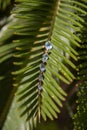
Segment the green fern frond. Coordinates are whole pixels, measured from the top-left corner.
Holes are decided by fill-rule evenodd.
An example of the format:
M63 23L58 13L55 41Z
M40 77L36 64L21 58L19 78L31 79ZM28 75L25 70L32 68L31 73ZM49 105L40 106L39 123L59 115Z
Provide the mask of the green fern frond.
M11 73L14 75L17 75L17 78L20 79L19 96L19 101L23 102L21 106L24 109L21 115L25 115L29 110L29 115L27 119L27 120L31 118L33 114L40 113L41 110L42 116L45 120L47 115L50 119L53 119L53 117L57 117L57 112L59 112L59 107L57 111L56 107L57 109L57 105L62 106L61 100L62 101L64 100L64 96L66 96L65 92L62 90L59 84L60 81L56 81L61 79L64 83L69 84L74 79L74 75L70 72L66 65L67 64L73 68L75 69L76 68L74 64L70 61L70 57L71 57L75 60L77 60L77 56L76 58L77 53L73 47L71 46L79 46L78 42L82 42L81 41L77 36L73 34L79 27L82 28L82 24L79 22L78 17L82 22L82 20L78 15L76 22L76 18L73 14L73 20L71 15L70 12L72 13L75 11L71 11L74 9L80 12L85 13L85 11L79 8L73 7L73 5L68 5L68 2L62 1L57 2L53 1L50 2L52 3L41 1L37 1L35 0L31 2L26 1L18 5L17 8L13 13L16 13L16 17L21 19L20 21L20 25L16 25L12 28L16 29L15 35L19 35L18 43L18 47L16 47L17 53L14 55L16 59L17 57L18 62L15 61L14 64L17 65L22 66L17 70ZM44 52L45 48L43 47L46 41L49 41L47 40L51 40L53 47L53 48L50 55L46 65L46 71L44 74L43 85L41 95L38 95L38 77L40 72L40 68L39 67L41 63L42 55ZM52 103L53 101L55 105L54 109ZM67 10L67 13L65 17L65 11ZM25 105L28 105L27 109L26 110ZM48 102L48 97L50 100L50 102ZM69 42L69 39L73 39L71 40ZM24 45L19 45L21 43ZM65 7L68 6L68 9ZM30 102L29 106L28 103L28 102ZM39 14L38 16L38 12L40 12ZM43 7L45 6L46 8ZM18 84L18 79L17 82Z
M13 62L14 58L13 60L14 48L16 46L12 45L12 36L13 38L12 30L9 30L9 28L14 22L13 17L12 15L8 17L6 21L7 24L3 27L1 28L0 33L0 99L3 99L0 102L0 130L2 126L2 124L3 124L5 120L9 109L11 104L14 97L14 94L16 91L18 89L12 86L13 82L13 75L12 77L11 73L14 67L13 64Z
M0 58L1 58L0 62L2 66L8 59L9 64L11 59L13 64L11 72L13 80L13 88L16 88L19 104L22 117L23 115L30 124L30 128L32 129L32 125L36 122L35 118L40 121L42 117L46 121L47 117L51 119L57 118L63 103L62 103L65 99L66 95L67 95L60 85L61 81L65 84L70 84L75 78L74 73L73 75L70 68L77 69L73 61L77 61L77 57L78 53L75 49L80 46L81 39L74 32L80 31L83 26L84 19L77 14L76 15L76 11L83 14L86 14L86 12L83 8L86 6L82 3L74 0L72 2L63 0L56 1L54 0L47 1L41 0L20 0L18 6L17 4L12 13L14 17L12 24L6 30L6 35L5 30L1 39L0 48ZM41 85L42 90L41 91L38 89L40 70L40 66L42 62L42 56L46 51L45 43L50 40L53 47L52 50L47 53L49 58L45 66L46 71L42 74L43 78Z

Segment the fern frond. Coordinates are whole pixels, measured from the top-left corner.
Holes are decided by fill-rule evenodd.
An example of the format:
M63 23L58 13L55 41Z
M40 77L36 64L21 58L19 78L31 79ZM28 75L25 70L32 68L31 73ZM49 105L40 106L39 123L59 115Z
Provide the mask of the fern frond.
M16 92L16 88L13 88L12 86L13 80L13 76L12 78L11 72L13 69L13 57L14 49L13 51L14 45L12 47L12 31L8 29L11 24L12 26L13 17L11 16L6 20L8 21L6 25L3 27L2 28L0 31L0 99L1 97L0 106L0 130L2 126L2 124L3 124L5 120L10 106L12 102L12 100L14 97L14 93ZM10 69L9 67L10 65Z
M26 0L18 0L19 3L12 12L15 21L10 25L7 31L11 34L5 35L1 39L1 41L5 40L5 42L0 43L1 48L0 49L1 58L2 58L1 64L4 64L4 61L8 60L9 63L10 58L12 58L13 66L11 73L14 80L13 87L18 88L17 95L21 111L21 116L24 116L30 124L30 128L32 129L32 124L34 124L36 119L41 120L41 115L44 120L48 118L52 119L57 118L63 103L61 103L65 100L66 92L62 88L60 84L61 80L65 84L70 84L75 78L74 73L73 75L70 68L77 69L73 61L77 61L77 56L78 54L75 48L80 46L79 42L81 42L80 38L74 33L78 31L83 27L82 23L85 20L79 16L75 11L81 13L86 14L85 10L80 8L86 6L79 2L71 1L73 2L62 0L57 1L53 0L46 1L42 0L34 0L30 1ZM40 71L40 66L42 62L42 57L44 53L47 53L49 57L45 65L45 71L42 75L42 79L40 89L38 88ZM51 51L46 51L45 43L49 41L53 47ZM9 37L12 38L9 43ZM3 48L3 53L1 52Z
M79 46L78 42L82 41L77 37L77 36L73 34L79 27L81 28L82 26L78 19L78 16L81 21L83 21L78 15L77 20L76 22L76 17L71 15L74 11L71 10L75 9L83 13L85 13L85 11L79 8L73 7L73 4L69 5L70 3L64 1L54 2L56 1L51 1L51 3L42 1L37 1L35 0L31 2L26 1L18 5L17 8L13 13L16 13L16 17L21 19L20 24L20 25L12 27L16 30L15 35L19 35L18 43L17 52L14 56L17 58L18 62L14 62L15 65L20 65L21 67L17 70L13 72L13 74L18 76L16 77L21 80L19 84L20 84L19 93L19 101L24 102L21 106L24 110L23 109L22 115L26 114L29 110L30 114L27 120L31 118L31 116L38 112L38 109L41 110L42 115L45 120L47 115L49 118L53 119L53 117L57 117L57 113L55 112L59 112L59 107L57 110L57 105L62 106L61 100L62 101L64 100L64 96L66 96L65 92L62 90L57 80L62 80L64 83L69 84L74 79L74 75L70 72L66 65L67 64L73 68L75 69L76 68L74 64L70 61L69 57L71 57L75 60L77 60L77 56L76 58L77 53L73 47L71 46ZM46 65L46 71L44 74L43 85L43 89L41 93L41 97L38 93L38 77L40 72L40 68L39 67L42 61L42 54L44 54L44 52L45 48L43 47L46 41L49 41L47 40L51 40L53 46L53 50L52 50ZM52 104L56 104L54 109ZM65 16L66 11L67 9L67 16ZM26 105L28 105L27 110L25 106L25 105ZM19 43L21 43L24 45L19 45ZM50 102L48 102L48 97L50 100ZM70 8L66 9L66 7L67 6ZM69 39L73 39L71 40L69 42ZM30 102L29 106L28 104L28 102ZM38 16L38 12L40 12L39 14ZM22 39L19 38L22 37ZM46 8L43 7L45 6ZM16 39L15 42L16 44ZM21 76L22 78L19 77ZM32 112L31 110L32 107Z

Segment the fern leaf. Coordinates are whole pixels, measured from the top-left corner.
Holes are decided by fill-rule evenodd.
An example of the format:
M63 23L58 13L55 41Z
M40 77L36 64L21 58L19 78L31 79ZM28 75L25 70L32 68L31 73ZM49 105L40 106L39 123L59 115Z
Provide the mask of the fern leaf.
M26 0L17 0L20 2L16 6L12 13L14 15L14 19L12 23L7 30L6 34L4 33L1 41L6 41L0 43L1 49L0 47L1 60L1 64L2 66L7 59L9 64L12 57L13 66L11 71L10 71L14 80L13 86L17 91L17 95L19 103L21 114L28 121L30 125L30 129L33 129L32 125L36 124L36 119L40 121L42 117L46 121L47 117L51 119L57 118L60 111L60 107L64 104L62 103L65 99L66 93L62 88L60 84L61 80L65 84L70 84L75 78L70 69L77 69L73 61L77 61L77 56L78 54L75 48L80 46L81 39L74 33L79 30L84 26L80 23L85 20L75 13L75 11L85 14L87 13L79 7L84 7L85 5L79 2L71 1L73 2L62 0L57 1L53 0L48 1L40 0L34 0L30 1ZM50 40L52 47L53 47L51 51L47 51L45 44ZM48 53L48 58L47 63L43 64L42 57L44 53ZM45 72L41 73L40 69L41 63L45 66ZM42 73L42 78L41 83L38 77ZM9 37L11 38L9 42ZM3 48L3 53L1 52Z

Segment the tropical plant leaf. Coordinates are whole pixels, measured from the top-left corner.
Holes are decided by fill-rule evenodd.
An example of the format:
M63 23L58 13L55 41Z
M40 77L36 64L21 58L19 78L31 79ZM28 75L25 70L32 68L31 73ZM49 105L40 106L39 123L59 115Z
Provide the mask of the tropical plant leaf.
M6 119L5 123L2 129L3 130L10 130L8 129L15 130L17 129L22 130L20 129L25 130L27 126L27 124L23 118L21 119L19 115L19 112L17 108L18 106L17 105L16 98L15 98L12 103L10 110L8 113L8 115Z
M3 27L0 32L0 100L1 98L0 105L0 129L1 129L3 122L4 122L8 112L10 106L16 90L16 88L13 88L12 86L13 80L13 76L12 78L11 72L13 69L13 60L12 56L14 51L12 46L11 45L12 41L11 43L12 34L11 33L13 32L8 31L7 27L8 28L11 25L12 17L10 16L7 21L8 24ZM5 37L6 35L7 37L6 39ZM6 33L7 31L7 35ZM10 65L10 69L9 67ZM3 39L4 38L4 41Z
M22 102L24 98L25 102L21 104L21 108L23 106L24 110L21 115L23 115L28 112L29 109L30 113L28 119L30 119L33 113L33 115L38 112L38 108L40 112L40 108L42 114L43 112L44 117L48 116L49 118L53 119L53 116L57 117L56 111L57 113L60 109L56 110L55 108L58 107L56 104L60 106L63 106L62 105L61 101L64 100L64 96L66 95L62 89L60 88L59 81L56 81L59 79L68 84L74 79L74 75L70 72L66 65L67 64L73 68L75 68L75 65L70 61L68 57L72 57L75 60L77 60L76 56L78 54L72 46L79 46L78 42L80 42L80 40L77 36L72 33L75 31L77 31L77 29L82 27L82 26L77 18L77 22L75 17L74 15L72 20L72 16L69 12L73 13L72 9L75 9L80 12L84 13L86 12L81 9L76 8L73 8L72 4L68 6L68 3L64 1L60 2L51 1L51 3L42 1L38 1L38 2L34 0L34 1L30 2L26 1L27 2L21 1L24 2L17 6L17 10L13 11L17 14L16 17L21 19L21 21L20 25L14 27L16 30L15 34L23 37L22 38L22 39L19 38L18 44L23 42L23 48L22 45L17 48L18 52L14 56L20 60L14 64L19 64L23 63L22 66L24 67L13 72L14 75L17 75L18 79L20 79L20 75L24 75L23 76L20 82L21 86L20 85L19 100ZM43 90L41 93L41 97L39 97L37 89L38 83L38 77L40 72L40 68L39 67L41 63L42 54L44 54L45 48L43 48L44 45L46 41L50 40L50 38L53 46L53 49L49 55L49 59L47 62L46 67L46 71L44 74L43 86ZM55 102L56 106L54 109L51 106L50 101L48 104L48 100L44 97L50 98L51 102ZM67 10L67 16L65 16L66 4L69 8ZM72 36L72 41L68 41L67 37L71 38ZM29 106L28 106L26 110L25 106L29 103L27 102L30 102ZM30 27L26 30L23 30L28 27L26 26ZM37 15L39 11L40 11L39 17L38 15ZM31 38L26 39L27 36ZM78 16L81 21L83 20ZM33 107L32 111L31 112L31 107ZM29 9L28 6L32 6ZM24 60L25 59L24 63L22 60ZM34 89L31 87L34 86ZM45 10L44 6L46 6ZM24 15L25 13L26 11L26 15ZM61 35L63 32L63 36ZM36 107L38 106L42 108ZM27 42L30 41L30 43ZM68 74L66 72L67 70ZM33 5L34 2L34 7Z
M26 120L29 121L30 129L33 129L32 124L36 124L36 119L40 121L41 115L44 120L48 118L52 119L57 118L60 111L60 107L63 107L62 103L65 99L66 94L60 85L61 81L65 84L70 84L75 78L70 69L77 69L73 61L77 61L77 57L78 53L75 49L80 46L79 42L81 42L80 38L74 33L79 31L83 26L84 19L79 16L76 11L83 14L86 14L86 11L83 9L85 5L77 1L71 1L73 2L63 0L59 1L51 0L47 1L41 0L20 0L13 10L12 13L14 17L12 24L8 25L8 28L5 29L1 37L0 50L0 62L2 67L5 62L8 62L10 67L13 67L10 70L11 77L14 81L13 86L13 88L16 88L21 114L21 116L25 116ZM45 43L51 40L52 47L53 47L51 51L46 51ZM42 57L44 53L47 53L49 58L46 64L43 64L42 61ZM46 71L42 74L40 68L41 63L45 66ZM3 69L0 75L1 75L1 83L2 81L2 77L5 77L6 71L3 74ZM41 83L38 78L41 73L42 77L43 79ZM39 89L38 86L42 83ZM10 65L10 60L11 62L12 65ZM26 116L27 113L27 118Z

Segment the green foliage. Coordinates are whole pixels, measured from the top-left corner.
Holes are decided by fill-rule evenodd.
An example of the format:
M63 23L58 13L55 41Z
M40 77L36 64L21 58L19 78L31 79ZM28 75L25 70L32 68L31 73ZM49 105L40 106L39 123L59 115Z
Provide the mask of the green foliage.
M83 18L85 22L83 24L83 28L81 30L80 37L82 41L80 44L82 44L79 46L81 47L77 49L79 50L77 50L79 55L78 56L78 79L81 80L79 79L83 80L87 80L87 34L86 36L87 32L87 14L85 15L80 16ZM85 9L87 13L87 8L85 8Z
M78 66L77 64L78 68L78 74L77 72L78 77L78 81L79 79L81 83L79 86L79 89L77 95L78 97L77 104L78 102L77 107L77 111L74 116L74 129L77 130L86 130L87 128L87 115L86 117L87 113L87 80L86 82L87 78L87 59L86 61L87 57L87 34L86 36L87 32L87 14L84 16L85 15L80 16L83 17L84 21L85 21L83 25L83 27L81 31L80 38L82 39L81 46L82 47L78 48L78 54L79 52L78 59ZM85 8L86 12L87 12L87 8ZM87 3L86 4L87 6Z
M0 8L1 10L5 10L8 5L10 4L11 0L0 0Z
M52 120L58 117L58 113L60 113L60 109L63 105L62 101L64 101L67 94L62 88L61 83L69 85L75 78L75 75L71 72L77 69L75 63L78 59L78 53L76 50L77 47L80 47L81 40L78 35L83 28L85 20L78 14L82 14L86 15L85 7L86 0L82 3L78 1L72 0L72 2L69 0L61 0L57 1L53 0L46 1L42 0L17 0L18 4L16 4L12 11L7 21L8 21L6 25L1 29L0 34L0 91L2 100L0 110L1 111L0 122L1 126L6 117L8 112L8 117L12 118L12 114L7 111L13 107L10 107L12 100L15 105L13 98L16 97L19 105L20 114L24 120L29 121L29 126L31 130L33 125L35 126L38 120L40 123L41 117L46 121L48 117ZM45 63L46 71L43 73L42 90L39 94L38 86L39 80L38 82L38 77L40 73L40 67L39 67L42 62L42 56L45 52L45 48L44 46L46 41L51 41L53 48L49 53L49 58L46 64ZM6 93L4 97L2 92ZM9 125L8 118L7 120L7 121ZM18 117L16 115L15 119Z
M24 120L23 118L20 118L18 109L17 108L17 104L16 99L12 101L14 102L12 103L10 111L9 110L8 115L5 123L2 129L3 130L10 130L8 129L15 130L22 130L20 129L25 130L26 130L27 124Z
M78 95L78 103L77 101L78 105L77 108L77 112L74 116L74 127L75 125L74 129L77 130L86 130L87 128L87 82L86 80L83 84L82 82L79 88Z

